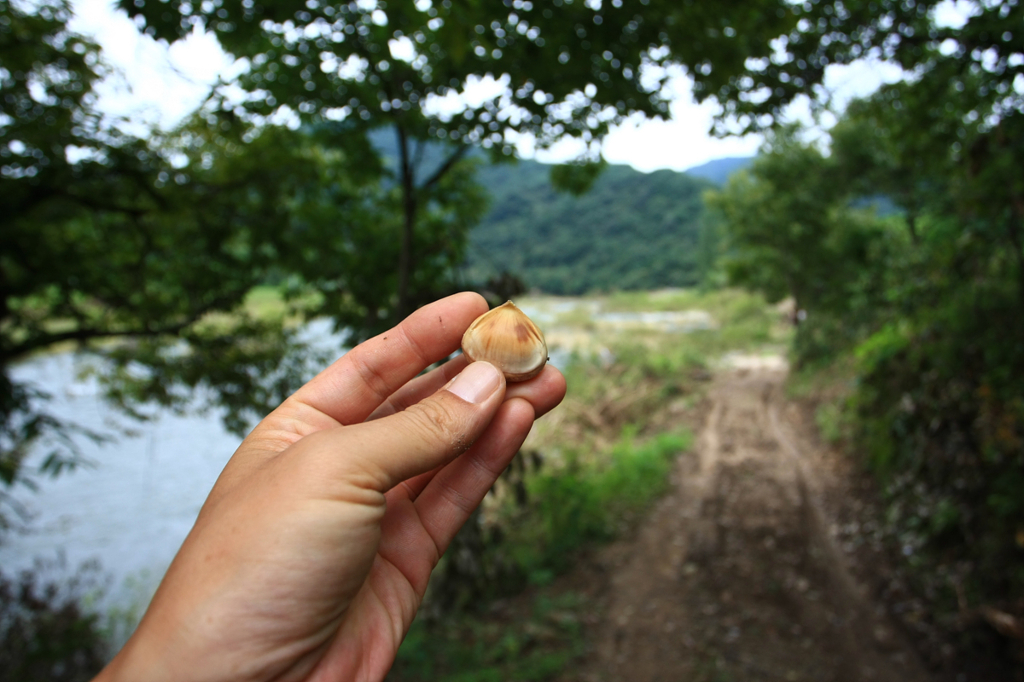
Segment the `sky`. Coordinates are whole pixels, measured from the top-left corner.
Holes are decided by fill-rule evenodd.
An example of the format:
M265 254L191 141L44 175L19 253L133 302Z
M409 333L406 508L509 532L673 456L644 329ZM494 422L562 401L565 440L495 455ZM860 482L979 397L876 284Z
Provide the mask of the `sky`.
M124 12L113 10L112 0L73 0L75 15L71 29L93 37L102 47L104 58L118 73L99 86L100 108L109 115L126 118L125 128L142 136L152 127L169 129L198 107L219 77L229 79L238 68L220 48L213 35L195 34L168 47L141 34ZM643 173L661 169L684 170L721 157L754 155L762 141L759 135L718 139L708 134L717 105L710 102L698 105L693 100L690 80L682 73L673 78L670 86L675 94L670 121L647 120L637 115L614 129L606 138L601 152L609 163L629 165ZM886 64L863 62L849 66L828 68L825 84L840 103L870 93L883 83L897 80L901 74L898 68ZM537 153L526 140L519 145L519 155L547 162L569 161L581 153L580 145L571 141ZM796 102L789 112L790 117L810 121L807 103Z

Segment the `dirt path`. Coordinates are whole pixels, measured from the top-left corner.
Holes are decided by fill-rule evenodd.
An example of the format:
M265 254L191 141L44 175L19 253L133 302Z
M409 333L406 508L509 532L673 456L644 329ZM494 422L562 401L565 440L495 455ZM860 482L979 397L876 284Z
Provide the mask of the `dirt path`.
M675 471L672 492L662 499L634 536L609 547L599 560L607 572L603 616L592 635L595 650L586 667L565 679L653 681L812 680L820 682L869 680L915 682L929 679L913 650L851 576L850 566L829 535L823 501L837 490L828 467L822 467L780 392L786 371L767 367L722 371L709 392L710 407L694 455L681 457Z

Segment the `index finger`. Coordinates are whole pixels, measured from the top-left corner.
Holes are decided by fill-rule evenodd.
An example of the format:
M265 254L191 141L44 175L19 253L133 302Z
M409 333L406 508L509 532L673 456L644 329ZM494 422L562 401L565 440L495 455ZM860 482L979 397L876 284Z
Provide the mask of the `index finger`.
M344 425L362 422L393 393L430 365L443 359L459 348L462 336L472 321L489 310L486 301L478 293L464 292L447 297L417 310L395 327L355 347L297 391L291 398L311 407Z

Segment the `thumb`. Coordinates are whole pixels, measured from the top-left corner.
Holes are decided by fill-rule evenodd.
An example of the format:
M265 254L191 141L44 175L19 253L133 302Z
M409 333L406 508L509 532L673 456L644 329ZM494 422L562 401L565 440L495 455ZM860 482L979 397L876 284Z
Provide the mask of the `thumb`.
M381 419L332 430L341 451L339 461L343 468L342 475L370 476L369 486L383 493L402 481L434 469L466 451L486 429L502 403L505 391L505 379L501 372L487 362L474 362L436 393L403 411Z

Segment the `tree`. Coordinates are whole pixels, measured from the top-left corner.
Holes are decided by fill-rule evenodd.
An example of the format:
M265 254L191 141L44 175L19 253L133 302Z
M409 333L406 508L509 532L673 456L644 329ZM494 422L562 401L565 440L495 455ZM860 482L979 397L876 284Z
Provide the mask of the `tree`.
M665 65L676 62L690 65L701 82L709 77L711 61L728 74L741 67L747 57L771 54L770 41L795 21L787 3L761 0L735 9L656 0L638 3L553 2L462 3L402 0L390 2L299 2L289 0L167 4L141 1L120 3L130 15L144 19L149 34L170 40L189 34L197 25L213 32L227 51L246 62L248 69L237 82L246 94L240 100L224 90L219 107L263 120L285 111L313 125L336 119L338 136L364 136L373 129L390 128L395 136L394 182L401 188L402 226L394 300L384 316L392 320L409 312L419 290L428 293L438 285L415 274L418 260L440 256L421 233L421 212L432 204L440 181L462 165L474 145L491 150L493 159L510 154L516 138L531 135L542 148L570 135L590 144L592 161L597 143L612 125L637 112L651 117L668 116ZM596 174L587 170L561 174L574 192L583 189ZM425 144L445 142L443 155L433 158ZM459 251L466 237L462 229L447 244ZM375 304L365 306L367 317L386 312ZM759 15L750 10L768 7L770 11Z
M1020 106L1013 84L1024 68L1017 57L1024 45L1024 38L1016 29L1024 18L1024 9L1018 1L957 3L963 25L939 23L937 9L947 3L936 0L814 0L778 8L786 17L769 53L752 51L742 67L697 79L696 93L699 99L713 97L724 106L717 125L723 132L738 123L745 130L763 129L779 120L789 103L804 95L820 106L828 106L831 94L823 85L825 71L829 65L849 64L866 58L900 65L914 81L944 83L963 95L964 112L975 106L978 97L999 104L998 109L1005 113Z
M388 318L409 310L416 262L418 210L429 203L433 184L460 161L470 143L508 154L518 135L533 135L541 147L569 135L594 145L613 124L636 111L648 116L666 116L668 103L662 89L670 66L682 66L693 78L697 100L714 98L723 106L716 130L760 130L776 121L795 98L806 95L819 107L828 104L828 93L822 86L827 66L869 58L888 60L914 72L946 77L978 71L977 92L1009 94L1023 67L1011 56L1020 50L1012 28L1020 23L1021 9L1017 3L978 4L962 28L941 27L935 20L936 0L837 0L794 3L777 0L751 0L726 6L657 0L597 2L558 1L540 7L523 0L454 7L451 2L297 2L293 0L187 3L171 8L163 3L121 0L122 8L145 21L149 34L172 40L200 27L213 31L229 53L246 60L249 70L241 77L244 99L222 99L221 107L266 118L285 110L306 120L342 119L346 136L385 126L394 128L397 145L395 180L402 188L403 221L395 303ZM420 168L420 142L440 139L452 143L442 161ZM483 96L455 97L491 75L504 85ZM577 172L566 179L587 179Z
M1014 535L1024 522L1024 396L1019 379L1024 370L1024 253L1021 238L1024 179L1019 162L1024 140L1019 104L1003 109L1008 99L986 91L969 72L942 80L938 76L888 87L852 112L879 132L863 141L888 151L878 173L867 174L875 183L874 193L888 193L904 211L903 219L914 238L901 253L888 294L890 307L858 346L857 389L852 402L856 440L881 476L893 508L892 525L928 567L912 574L921 591L935 594L937 615L988 604L1020 617L1019 599L1024 592L1024 578L1016 568L1020 547ZM994 650L991 659L998 662L1003 644L974 627L971 638ZM950 586L966 597L958 604Z
M835 158L826 157L816 144L800 141L798 128L791 127L772 132L749 170L734 174L724 189L707 192L704 199L713 220L724 235L721 261L732 282L763 292L770 302L791 296L798 314L797 320L806 319L811 323L798 325L796 348L800 361L812 360L852 341L863 313L878 306L884 295L886 277L878 277L877 263L887 261L890 242L886 237L887 227L877 219L872 207L857 208L856 187L836 181L838 173ZM830 325L828 321L842 317L844 325Z
M845 211L851 198L850 190L831 181L832 164L814 144L801 142L796 127L772 133L750 169L736 173L722 190L711 190L705 196L706 204L723 220L729 241L726 247L726 267L733 281L761 291L771 302L792 296L798 309L813 311L837 305L842 297L841 284L863 264L851 245L851 235L857 231Z
M366 197L382 191L377 171L350 147L321 148L314 135L270 127L257 131L232 116L219 117L216 128L201 118L172 133L141 141L104 124L94 109L92 86L102 73L96 47L67 30L68 8L62 2L44 3L30 13L4 1L0 5L0 75L3 97L0 121L0 474L5 487L30 480L22 462L33 448L43 451L42 471L55 474L78 463L76 437L102 438L96 430L73 424L46 409L47 396L36 387L11 380L10 365L37 352L70 345L98 359L109 398L131 415L142 416L137 405L147 402L178 408L190 401L196 385L211 387L211 401L226 408L226 425L243 432L253 414L264 414L308 375L306 345L299 342L288 314L272 318L251 314L245 302L253 287L327 266L316 246L325 244L333 255L345 253L337 241L380 222L371 210L381 203ZM309 299L295 299L292 308L308 307ZM0 490L0 503L10 499Z
M776 51L766 59L748 59L745 68L713 83L698 83L698 97L714 96L724 106L718 125L722 129L734 118L751 130L779 121L787 105L800 95L809 95L819 106L828 104L828 93L821 86L826 66L870 58L897 63L908 75L907 80L884 88L869 102L854 105L851 118L834 132L834 149L845 158L846 181L865 190L867 182L879 187L905 211L911 239L918 240L917 217L937 194L943 196L949 209L983 219L970 222L990 239L1004 244L1016 269L1020 302L1024 305L1024 192L1017 162L1024 142L1024 93L1019 83L1024 76L1024 34L1018 29L1024 21L1024 5L1018 1L958 3L962 23L939 23L937 11L942 2L893 0L847 1L810 2L793 6L794 27L776 42ZM857 140L869 141L867 148L857 150ZM851 131L853 125L867 126L869 130ZM872 129L882 137L864 134ZM843 141L849 134L854 145Z
M938 629L958 629L955 638L969 659L999 661L1007 648L987 626L975 627L966 615L980 612L1020 618L1024 576L1018 569L1024 511L1024 396L1019 379L1024 372L1024 175L1019 164L1024 148L1024 71L1021 2L958 2L964 13L962 26L939 26L932 2L874 2L878 16L856 19L859 4L820 3L808 5L808 23L773 59L753 66L727 108L750 115L756 123L776 118L788 95L783 85L795 82L803 67L851 60L871 53L904 66L909 77L850 107L831 132L831 152L819 175L806 179L805 188L841 187L850 194L839 214L849 216L860 199L882 197L896 209L874 234L866 233L867 256L853 272L842 269L817 276L845 298L872 302L869 315L857 316L864 306L826 307L808 321L844 331L824 344L832 354L853 348L847 363L856 373L845 410L854 449L878 473L889 507L885 528L904 553L908 576ZM749 272L777 274L779 261L800 252L771 214L775 230L761 235L764 252L747 251ZM744 202L772 206L759 184L767 175L757 178ZM1019 676L1019 661L992 663ZM795 348L802 359L807 349L802 328ZM752 234L745 224L738 232L741 240Z

